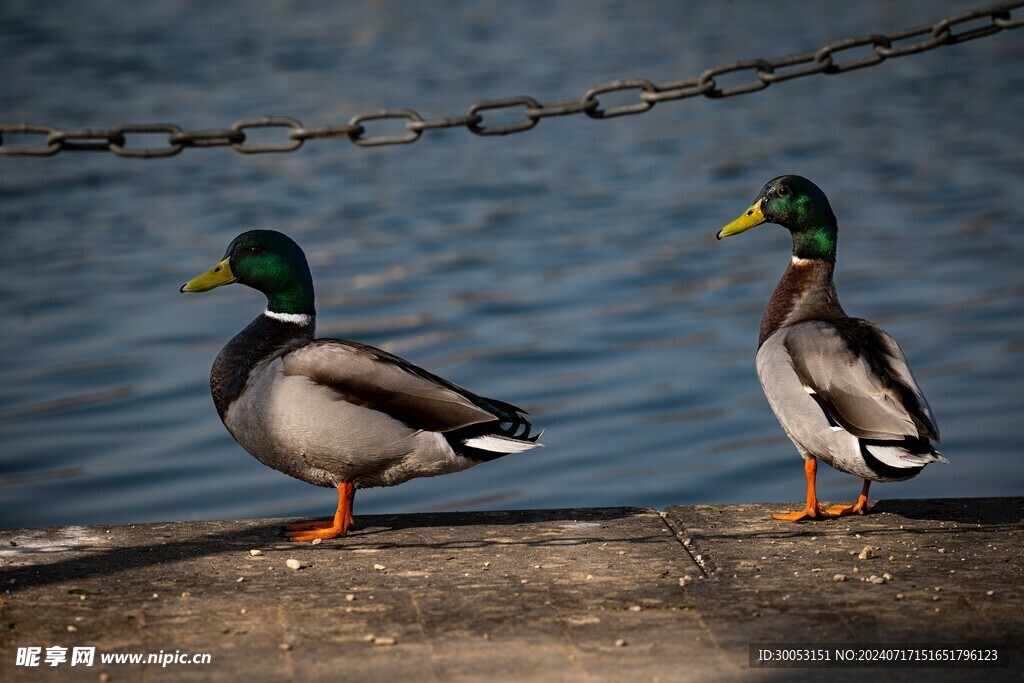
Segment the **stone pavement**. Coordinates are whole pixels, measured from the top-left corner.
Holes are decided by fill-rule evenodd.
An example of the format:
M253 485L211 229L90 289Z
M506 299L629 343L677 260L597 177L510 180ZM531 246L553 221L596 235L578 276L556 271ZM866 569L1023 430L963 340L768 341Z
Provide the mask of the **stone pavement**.
M316 545L286 543L279 534L285 519L0 530L0 680L5 681L527 681L783 681L1024 680L1024 498L880 501L867 516L801 524L775 522L767 516L787 505L673 506L662 512L641 508L452 513L360 517L351 535ZM749 642L857 644L874 643L973 643L1001 645L1012 656L1004 668L750 669ZM17 648L58 646L97 648L94 665L17 666ZM210 664L101 664L101 653L210 653Z

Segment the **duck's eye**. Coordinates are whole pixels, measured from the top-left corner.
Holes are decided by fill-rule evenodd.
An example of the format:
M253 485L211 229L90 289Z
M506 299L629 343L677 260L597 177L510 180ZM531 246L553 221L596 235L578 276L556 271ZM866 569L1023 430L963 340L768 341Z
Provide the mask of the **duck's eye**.
M263 248L259 246L251 246L248 251L252 254L258 254L263 252Z
M780 197L785 197L790 194L790 190L786 187L783 186L778 188L776 194Z

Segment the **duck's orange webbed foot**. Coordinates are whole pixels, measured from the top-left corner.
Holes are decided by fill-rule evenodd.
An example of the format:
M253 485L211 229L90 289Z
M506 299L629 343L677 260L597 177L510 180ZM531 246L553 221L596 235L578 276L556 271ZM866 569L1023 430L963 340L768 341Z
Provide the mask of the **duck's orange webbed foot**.
M316 539L330 539L345 535L347 528L343 525L336 524L333 520L324 522L304 523L286 526L284 532L287 538L292 541L304 542L305 541L312 541Z
M777 520L797 522L801 521L816 520L828 518L831 513L820 505L816 503L813 507L806 507L802 510L785 513L771 514L772 518Z
M805 461L805 473L807 481L807 503L803 510L771 515L773 519L794 522L829 518L829 513L818 503L815 486L817 461L815 457L807 457Z
M868 503L868 492L870 484L870 480L865 480L861 493L856 502L851 506L837 505L829 507L827 511L829 515L838 516L844 516L856 514L862 515L866 514Z
M338 486L339 498L338 508L332 521L303 522L285 526L284 533L289 540L299 542L306 542L318 539L329 539L344 536L353 525L352 504L354 500L355 489L352 484L344 483Z

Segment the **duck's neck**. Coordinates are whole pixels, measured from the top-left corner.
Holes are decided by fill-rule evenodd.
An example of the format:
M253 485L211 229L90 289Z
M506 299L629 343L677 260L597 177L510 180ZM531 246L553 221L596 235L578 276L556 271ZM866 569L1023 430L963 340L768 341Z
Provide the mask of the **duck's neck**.
M315 332L315 314L276 313L269 309L259 316L227 343L218 355L211 370L211 389L215 405L222 419L233 402L241 394L252 371L258 364L283 352L303 345L313 340Z
M778 283L762 317L758 348L776 332L785 327L811 320L829 320L847 316L839 303L833 279L834 265L834 250L832 259L804 258L794 254L789 266Z
M288 280L285 287L262 290L267 297L267 312L271 313L295 316L304 315L310 318L315 317L314 290L310 272L306 269L303 273Z

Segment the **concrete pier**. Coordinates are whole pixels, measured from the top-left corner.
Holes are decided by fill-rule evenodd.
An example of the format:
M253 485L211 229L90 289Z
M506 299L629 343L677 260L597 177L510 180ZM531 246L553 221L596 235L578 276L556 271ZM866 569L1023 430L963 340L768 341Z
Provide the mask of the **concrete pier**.
M771 521L769 514L798 504L673 506L662 512L641 508L481 512L359 517L351 535L316 545L287 543L279 533L285 519L0 530L0 681L594 681L863 680L1024 680L1024 498L884 501L874 504L869 515L798 524ZM1011 659L1004 668L750 669L748 643L997 643ZM101 663L100 654L210 654L210 663ZM75 647L96 648L93 666L69 664ZM18 648L41 647L38 666L18 665ZM46 665L47 647L68 647L66 662Z

